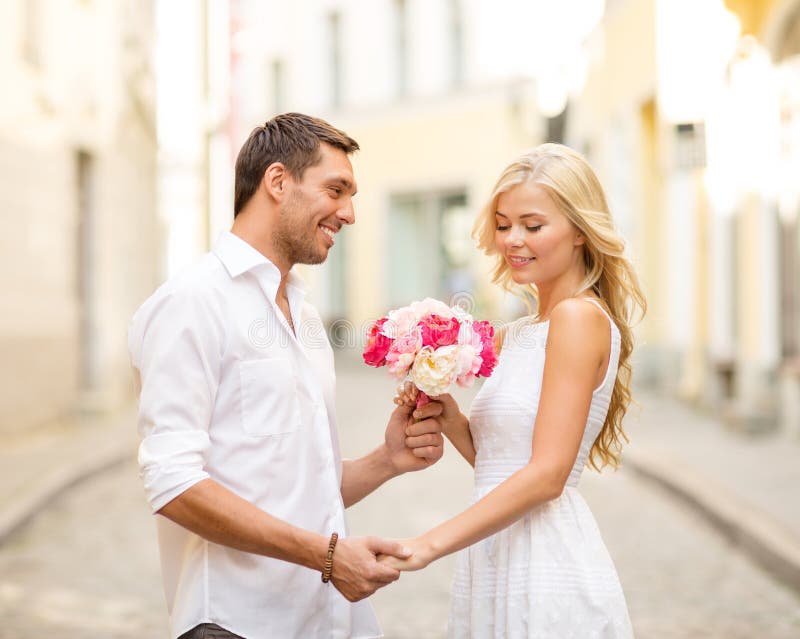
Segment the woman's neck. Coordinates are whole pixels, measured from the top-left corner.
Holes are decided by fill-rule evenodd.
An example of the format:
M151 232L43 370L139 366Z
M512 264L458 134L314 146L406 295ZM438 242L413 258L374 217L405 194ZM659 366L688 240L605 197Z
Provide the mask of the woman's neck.
M537 321L543 321L548 320L553 309L556 305L565 299L576 296L576 292L584 278L584 274L576 275L575 276L562 278L557 281L540 284L537 284L538 302ZM588 290L582 290L577 292L577 296L584 296L592 293Z

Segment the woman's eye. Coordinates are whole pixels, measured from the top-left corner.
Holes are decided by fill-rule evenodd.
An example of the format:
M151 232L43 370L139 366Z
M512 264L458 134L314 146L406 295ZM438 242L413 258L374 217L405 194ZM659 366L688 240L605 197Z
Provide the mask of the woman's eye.
M509 227L507 226L503 226L499 225L495 227L497 231L505 231L509 229Z
M539 231L542 227L542 225L538 225L534 226L530 226L526 227L528 231L535 232Z

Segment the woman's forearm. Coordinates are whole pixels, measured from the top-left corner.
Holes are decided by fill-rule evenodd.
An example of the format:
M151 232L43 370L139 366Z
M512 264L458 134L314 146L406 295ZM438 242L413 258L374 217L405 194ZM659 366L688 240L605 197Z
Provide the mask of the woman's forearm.
M469 427L469 421L462 413L459 420L454 424L444 424L443 432L452 444L471 466L474 466L476 453Z
M428 547L431 561L462 549L483 539L507 527L538 505L560 496L567 478L560 472L537 468L532 464L528 464L494 489L483 498L458 515L424 534L422 538Z

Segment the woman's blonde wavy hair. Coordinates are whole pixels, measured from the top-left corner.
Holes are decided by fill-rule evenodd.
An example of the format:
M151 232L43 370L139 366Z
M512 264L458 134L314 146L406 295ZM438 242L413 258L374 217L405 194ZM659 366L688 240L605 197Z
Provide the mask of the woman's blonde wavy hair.
M591 289L605 304L621 335L621 343L618 370L605 423L594 443L589 456L589 465L598 471L607 465L619 467L621 446L628 441L621 422L631 401L630 382L632 372L630 358L633 348L633 325L635 316L642 317L646 310L646 301L631 263L624 255L625 243L615 229L602 186L590 165L580 154L561 144L546 143L525 153L507 167L498 179L488 203L481 212L474 227L473 236L484 253L497 258L492 281L510 292L526 294L538 299L535 284L519 287L513 283L508 265L495 247L497 201L500 195L523 183L538 185L545 189L559 208L585 238L584 249L586 275L573 296Z

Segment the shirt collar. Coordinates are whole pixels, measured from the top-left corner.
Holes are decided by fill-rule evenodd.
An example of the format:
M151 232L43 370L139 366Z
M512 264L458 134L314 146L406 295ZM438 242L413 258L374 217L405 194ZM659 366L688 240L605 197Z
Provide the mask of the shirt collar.
M251 270L260 281L265 280L277 290L281 277L279 269L261 253L246 241L229 231L224 231L220 235L213 249L214 254L219 258L231 277L235 278L244 273ZM287 277L287 285L296 288L302 293L306 292L305 282L292 268Z

